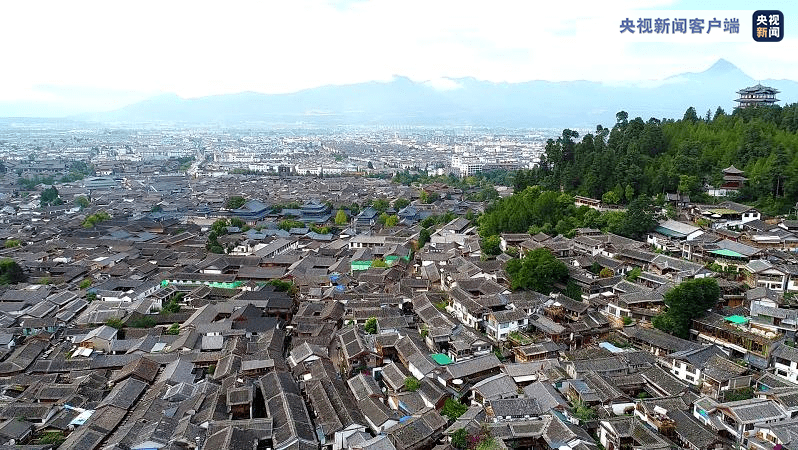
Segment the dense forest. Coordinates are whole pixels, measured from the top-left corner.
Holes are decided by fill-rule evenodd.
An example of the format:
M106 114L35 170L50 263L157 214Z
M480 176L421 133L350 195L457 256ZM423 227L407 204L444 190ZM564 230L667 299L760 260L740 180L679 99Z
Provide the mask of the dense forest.
M635 239L643 239L646 233L656 225L655 202L644 196L640 196L630 203L626 211L614 211L602 212L583 206L576 206L571 195L559 192L544 190L537 186L531 186L508 197L494 201L478 219L480 235L486 239L504 232L513 233L536 233L541 232L551 235L559 234L572 237L576 228L586 227L599 229Z
M640 118L629 120L627 113L622 111L616 115L617 123L610 129L598 125L596 131L580 137L577 132L567 129L556 139L548 140L539 167L518 172L513 180L518 193L528 186L539 185L545 190L559 191L602 199L611 203L628 203L642 194L649 197L664 193L680 192L707 201L703 193L703 185L720 186L722 178L722 169L732 165L744 171L749 181L735 200L753 204L769 214L789 213L798 197L798 103L785 106L738 109L727 115L720 107L713 114L709 111L701 118L691 106L680 120L650 118L647 122Z

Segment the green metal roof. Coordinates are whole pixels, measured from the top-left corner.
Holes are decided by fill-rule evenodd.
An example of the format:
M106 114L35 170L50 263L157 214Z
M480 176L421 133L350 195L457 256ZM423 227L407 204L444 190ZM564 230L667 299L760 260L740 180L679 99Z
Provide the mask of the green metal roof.
M725 317L725 320L731 322L735 324L744 324L748 322L748 318L746 318L742 316L737 315L733 315L731 316Z
M433 360L434 361L440 365L445 365L452 364L452 360L446 355L441 353L437 353L435 354L431 354L430 356Z
M353 271L356 270L366 270L370 268L372 264L372 261L352 261L351 264L351 268Z
M735 257L740 258L744 258L744 255L734 251L726 249L718 249L716 250L711 250L710 253L711 253L723 256Z

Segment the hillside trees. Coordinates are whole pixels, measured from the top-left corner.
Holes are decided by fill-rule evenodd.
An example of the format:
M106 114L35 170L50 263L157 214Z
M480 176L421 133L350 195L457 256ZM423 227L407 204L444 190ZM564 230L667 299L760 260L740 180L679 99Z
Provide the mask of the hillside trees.
M616 115L617 122L610 130L599 125L594 132L580 136L570 130L564 130L560 137L547 141L539 166L531 170L520 171L515 175L514 186L516 193L536 184L542 189L601 199L606 194L610 203L628 204L638 197L678 191L702 201L704 183L718 187L722 182L722 169L732 165L744 171L749 182L736 201L752 203L770 214L789 212L798 193L798 103L781 107L748 108L727 114L720 109L710 118L698 116L694 108L688 109L680 120L630 118L623 110Z

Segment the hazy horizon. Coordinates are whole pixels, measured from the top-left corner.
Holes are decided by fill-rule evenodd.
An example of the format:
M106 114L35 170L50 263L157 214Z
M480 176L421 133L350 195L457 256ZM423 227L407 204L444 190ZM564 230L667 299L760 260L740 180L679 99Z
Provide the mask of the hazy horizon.
M617 29L622 18L657 17L699 8L698 17L739 17L743 27L753 9L781 7L787 23L795 15L793 5L753 5L740 1L707 5L669 0L621 1L610 6L581 1L535 4L513 1L493 2L457 1L393 3L370 0L301 0L294 2L238 2L222 6L211 2L84 2L80 4L50 1L3 4L6 17L14 17L0 31L0 37L9 44L4 59L6 70L0 79L0 106L5 116L66 116L88 112L109 111L166 93L191 98L246 92L280 94L320 87L389 80L398 76L442 90L457 89L454 79L467 78L492 82L559 81L584 80L612 84L655 82L680 73L702 71L724 58L755 79L789 79L798 73L798 39L788 26L782 43L755 43L742 27L739 37L728 34L648 37L621 35Z

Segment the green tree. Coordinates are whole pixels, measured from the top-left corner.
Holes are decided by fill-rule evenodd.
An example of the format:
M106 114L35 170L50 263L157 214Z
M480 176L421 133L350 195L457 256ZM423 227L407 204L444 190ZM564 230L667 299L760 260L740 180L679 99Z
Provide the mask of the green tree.
M701 184L698 177L699 176L683 174L679 176L679 181L677 189L679 193L687 195L694 196L700 192L702 188Z
M80 196L75 199L74 203L82 209L88 207L90 204L89 200L84 196Z
M378 218L378 222L388 228L396 226L398 224L399 220L397 215L390 215L386 213L382 213Z
M425 190L422 190L419 195L419 198L421 202L425 204L429 204L433 203L438 200L439 200L440 196L437 192L433 192L431 193Z
M426 228L422 228L419 234L418 247L420 249L424 247L430 240L431 236L430 231Z
M284 281L279 279L274 279L267 282L266 284L274 287L275 292L286 292L291 293L295 289L295 285L291 282Z
M79 283L78 287L81 289L85 289L89 288L92 284L92 279L90 278L85 278Z
M235 227L243 230L246 226L246 222L239 218L235 217L231 218L230 218L229 222L231 227Z
M481 245L482 253L489 255L499 255L501 252L501 240L499 236L495 235L491 235L486 237L482 239Z
M643 240L647 233L652 230L658 225L653 213L653 203L651 199L641 196L630 203L621 223L620 228L615 231L619 234L632 239Z
M631 317L627 316L623 316L622 319L623 324L626 326L630 325L633 323L633 319Z
M129 326L133 328L152 328L156 325L156 321L152 317L146 316L139 316L129 321Z
M451 443L453 447L459 450L467 450L468 446L468 431L464 428L460 428L452 434Z
M390 205L387 199L381 198L380 199L376 199L372 204L373 208L380 213L384 213L389 207Z
M404 383L405 388L409 391L411 392L415 392L420 386L420 384L419 380L412 376L405 378Z
M57 205L62 203L58 191L55 186L51 186L41 192L40 199L40 205L43 207Z
M632 282L636 281L638 277L642 274L642 269L637 267L636 267L630 271L626 276L626 280Z
M656 328L686 339L689 338L689 331L693 319L702 317L707 311L717 305L720 294L720 289L715 278L699 278L701 279L688 280L681 283L667 292L664 297L664 302L667 307L666 311L652 319L652 323Z
M4 244L4 248L8 249L20 246L21 244L20 240L16 239L7 239Z
M302 222L294 220L288 219L284 219L286 220L281 221L279 225L279 228L283 230L288 231L292 229L293 228L304 228L305 224Z
M383 268L388 267L388 264L383 259L379 258L372 260L371 268L372 267L379 268Z
M246 199L244 197L238 196L233 196L229 198L228 198L225 205L226 208L231 210L240 208L241 207L246 203Z
M180 330L180 324L178 323L173 323L165 332L165 334L170 335L178 335Z
M467 411L468 407L458 401L454 400L451 398L447 398L441 411L441 414L448 417L451 420L456 420L463 414Z
M582 422L587 422L592 420L596 418L596 411L592 408L586 405L581 401L577 401L574 406L572 410L573 415Z
M566 285L566 289L565 294L568 297L578 301L583 301L582 294L582 290L580 286L575 283L573 279L569 279Z
M124 327L124 325L123 321L119 318L115 317L111 317L105 321L105 325L106 325L113 328L120 329Z
M339 226L347 225L348 219L346 214L343 209L339 209L336 214L334 219L334 223Z
M603 194L601 199L603 203L608 204L614 205L619 203L620 202L620 198L616 191L612 190Z
M684 121L688 121L692 123L696 123L699 119L696 112L695 108L691 106L686 111L684 115L682 120Z
M634 189L631 185L627 184L625 190L625 198L627 202L631 202L634 198L634 193L635 193Z
M57 448L67 439L62 431L49 431L43 433L35 442L40 445L49 445L54 446L51 448Z
M159 313L166 315L175 313L179 312L181 308L180 303L184 297L184 293L178 292L170 297L165 303L162 303L162 307Z
M15 284L24 281L26 277L22 269L16 261L7 258L0 260L0 285Z
M399 198L394 201L393 205L394 209L398 211L406 207L410 204L410 200L403 198Z
M506 270L511 280L512 289L532 290L545 294L549 294L556 283L566 283L568 279L568 269L565 263L556 259L549 250L540 248L527 253L523 259L513 259L507 262Z
M82 226L85 228L93 228L98 224L104 221L110 220L110 216L107 212L103 211L96 212L98 213L90 215L83 220Z
M378 330L377 318L373 317L369 317L365 323L364 328L365 332L369 334L377 334Z

